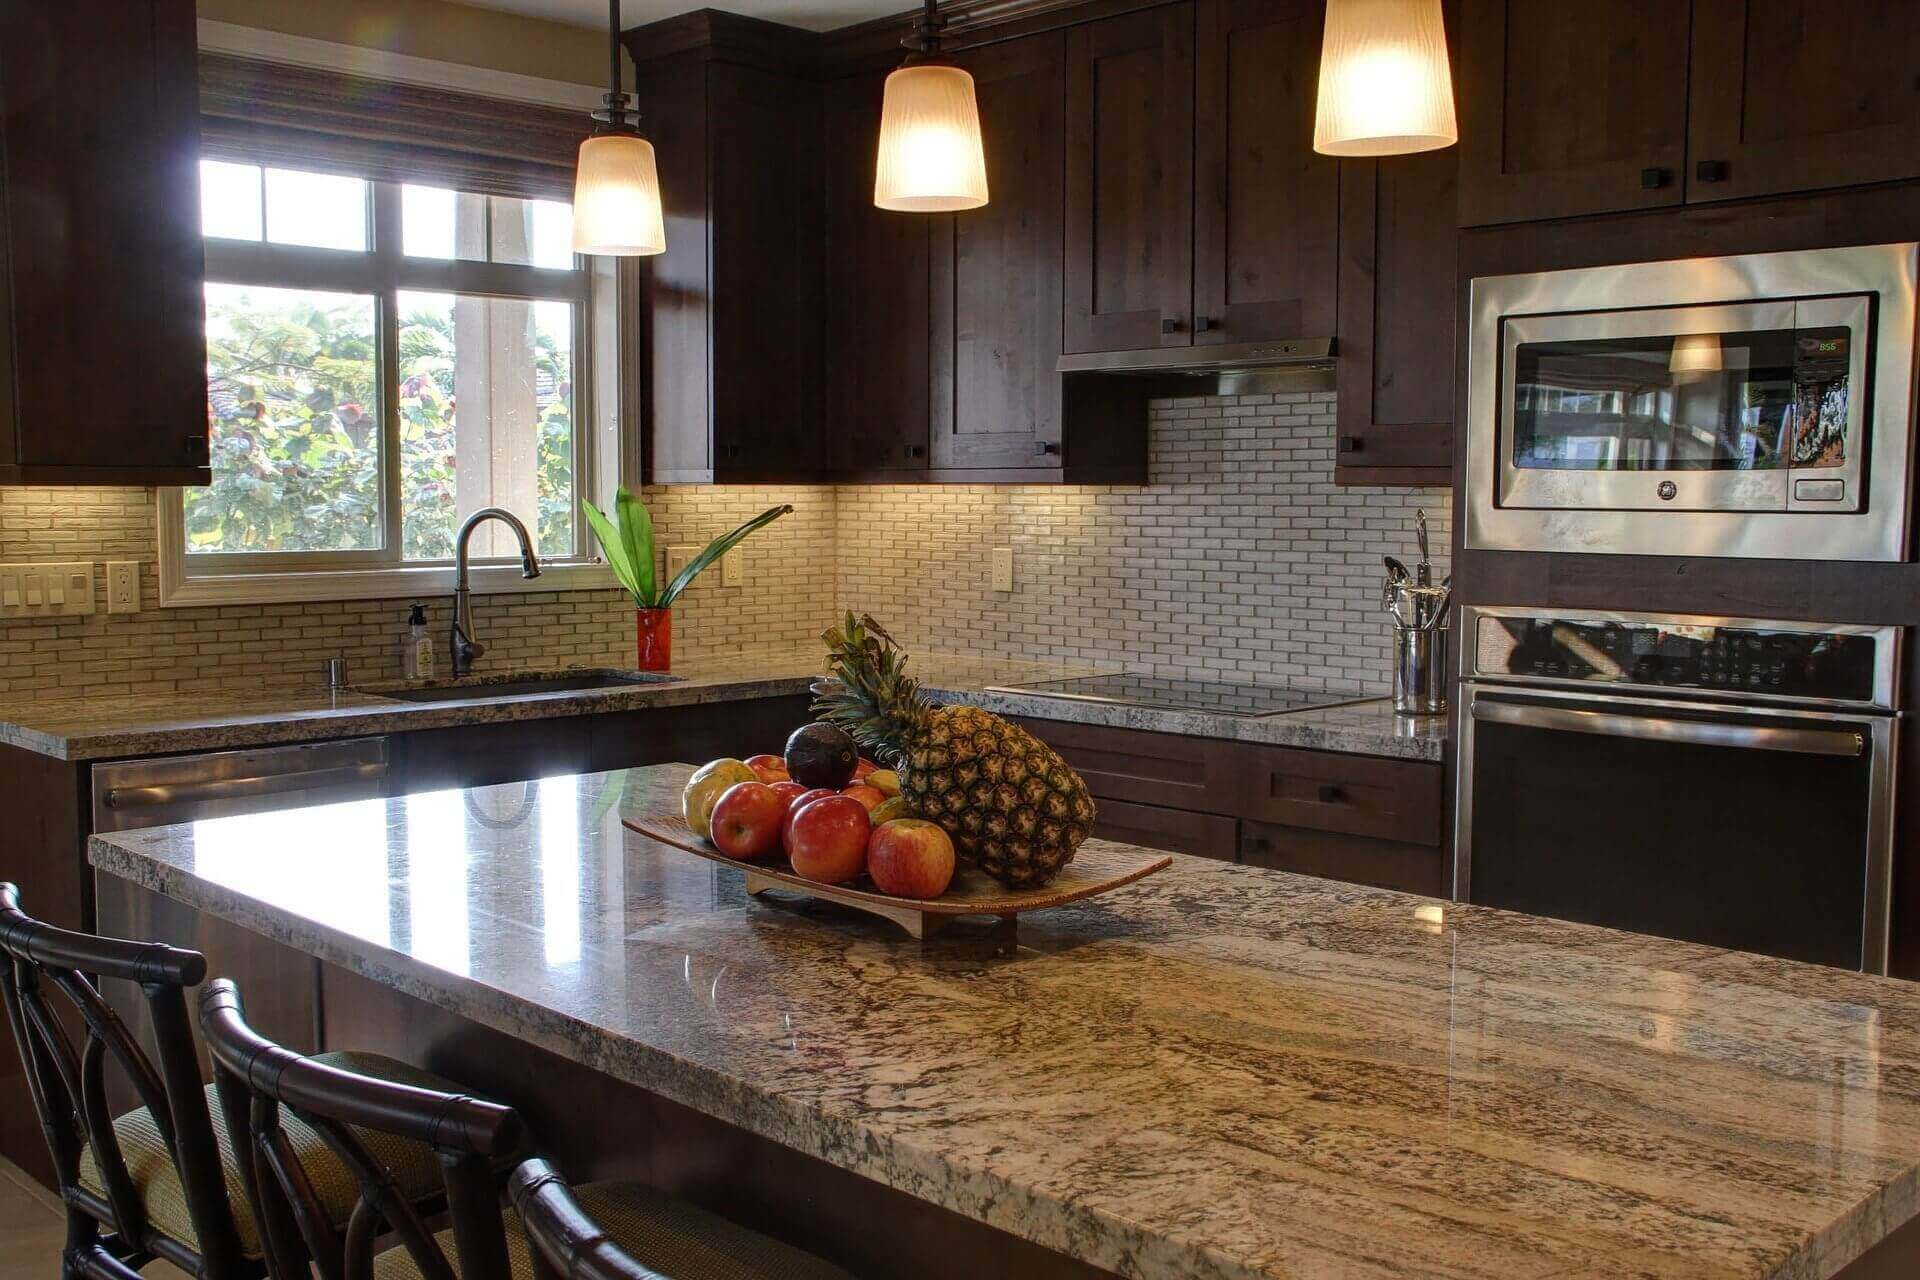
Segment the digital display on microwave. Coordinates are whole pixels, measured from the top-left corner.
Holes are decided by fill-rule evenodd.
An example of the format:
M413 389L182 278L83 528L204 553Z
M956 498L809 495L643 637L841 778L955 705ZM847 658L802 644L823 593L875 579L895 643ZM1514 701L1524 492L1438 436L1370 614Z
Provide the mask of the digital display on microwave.
M1515 348L1511 464L1521 469L1595 471L1765 471L1845 466L1852 334L1842 326L1816 329L1776 329L1522 342Z

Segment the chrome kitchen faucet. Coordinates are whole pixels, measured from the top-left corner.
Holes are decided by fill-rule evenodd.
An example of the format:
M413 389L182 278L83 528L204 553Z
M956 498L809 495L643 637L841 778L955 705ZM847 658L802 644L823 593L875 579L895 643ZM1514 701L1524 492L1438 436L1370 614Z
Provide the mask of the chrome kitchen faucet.
M456 678L470 673L474 660L484 653L484 647L473 640L469 578L469 543L474 527L489 519L497 519L508 525L518 540L523 562L523 578L538 578L540 570L527 529L517 517L503 508L487 507L473 513L461 526L456 541L456 582L449 648L452 673Z

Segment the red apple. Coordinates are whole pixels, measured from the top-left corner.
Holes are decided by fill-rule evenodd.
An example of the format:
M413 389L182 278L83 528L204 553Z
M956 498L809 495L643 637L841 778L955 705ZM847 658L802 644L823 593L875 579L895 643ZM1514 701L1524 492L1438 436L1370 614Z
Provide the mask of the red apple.
M879 770L879 765L873 761L861 756L857 761L852 781L857 783L864 780L868 775Z
M792 799L782 825L781 836L782 846L791 854L792 842L791 836L793 819L801 808L816 800L838 794L831 789L817 788L803 791Z
M847 796L831 795L807 803L794 813L788 852L796 875L828 884L844 883L858 877L865 867L867 846L871 826L867 809L857 800Z
M887 798L884 792L877 788L863 784L856 783L841 790L838 794L858 800L870 813Z
M929 899L943 895L951 882L956 866L955 850L949 835L934 822L908 818L892 820L872 830L868 846L868 872L881 892L906 898Z
M790 780L769 783L768 785L781 798L782 814L782 828L784 833L785 818L799 797L807 793L808 789L804 785Z
M782 756L770 754L759 754L747 758L744 763L755 773L761 782L771 784L789 780L790 776Z
M756 782L740 782L728 789L714 806L711 822L711 841L719 851L731 857L750 860L774 851L778 847L781 827L787 805L768 784Z

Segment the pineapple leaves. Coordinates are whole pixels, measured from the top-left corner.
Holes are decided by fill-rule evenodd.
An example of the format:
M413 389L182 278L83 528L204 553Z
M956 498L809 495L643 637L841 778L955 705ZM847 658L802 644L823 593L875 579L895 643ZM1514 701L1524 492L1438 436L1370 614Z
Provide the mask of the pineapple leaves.
M587 519L614 575L639 608L669 608L698 575L753 532L794 509L790 504L772 508L713 541L662 589L656 574L656 535L648 507L623 486L617 490L612 519L590 503L583 503Z
M771 508L726 534L716 538L682 569L661 593L658 607L669 607L695 578L748 536L778 518L792 512L794 508L789 504Z

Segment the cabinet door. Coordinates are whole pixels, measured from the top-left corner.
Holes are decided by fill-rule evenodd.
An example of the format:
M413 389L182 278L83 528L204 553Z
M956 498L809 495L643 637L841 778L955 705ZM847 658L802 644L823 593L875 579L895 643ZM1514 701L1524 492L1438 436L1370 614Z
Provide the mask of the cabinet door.
M821 143L818 86L799 77L717 62L710 67L710 205L711 327L714 473L719 481L776 481L815 477L825 465L821 420Z
M824 106L827 256L825 393L828 464L837 473L898 472L903 481L927 467L929 407L928 330L928 220L925 216L880 210L872 199L884 76L863 76L827 85Z
M1694 0L1690 91L1688 201L1707 201L1914 178L1920 169L1920 5L1859 0Z
M1064 200L1065 137L1063 76L1065 37L1057 32L996 44L965 53L957 60L975 77L991 198L985 207L933 221L932 408L934 466L945 468L1059 467L1062 454L1043 450L1061 439L1062 390L1055 364L1063 349L1061 270Z
M1435 897L1446 896L1446 854L1439 847L1251 821L1239 823L1240 861L1248 865Z
M1162 850L1232 862L1236 857L1239 824L1235 819L1215 814L1196 813L1109 799L1098 800L1093 834L1099 838Z
M1193 342L1203 344L1331 335L1336 321L1339 162L1312 150L1324 0L1200 0L1197 10Z
M207 483L207 419L203 299L204 261L199 214L196 40L192 0L63 0L61 4L0 3L0 295L0 463L0 479L70 483ZM103 107L100 88L108 84L116 107Z
M1343 162L1337 380L1336 483L1445 483L1451 460L1457 306L1456 148L1406 156Z
M1189 345L1192 288L1193 6L1184 2L1077 26L1067 33L1067 88L1066 343L1072 353Z
M1578 3L1543 3L1539 0L1467 0L1463 13L1463 59L1456 77L1462 119L1460 217L1464 225L1534 220L1670 205L1680 202L1687 119L1688 9L1672 0L1582 0Z

